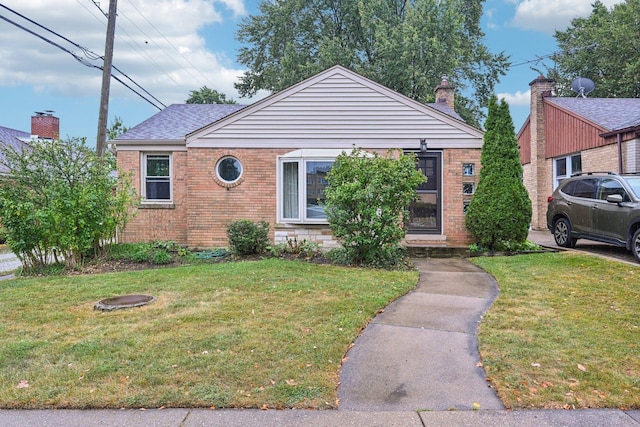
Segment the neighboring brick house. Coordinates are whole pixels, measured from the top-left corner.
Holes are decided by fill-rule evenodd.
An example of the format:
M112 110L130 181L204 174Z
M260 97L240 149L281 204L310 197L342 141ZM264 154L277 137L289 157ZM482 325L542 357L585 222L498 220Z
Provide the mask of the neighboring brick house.
M119 169L132 172L133 182L142 200L135 217L119 235L123 242L170 240L195 248L227 246L226 228L230 222L242 219L263 220L271 225L271 238L277 243L292 238L312 240L327 248L336 245L325 218L321 203L326 174L337 155L354 147L385 153L390 150L418 153L420 169L430 180L418 189L420 200L411 206L407 243L446 246L467 245L471 240L464 224L464 211L475 189L479 170L483 133L465 123L453 110L454 87L445 80L436 89L436 104L423 105L340 66L336 66L249 106L180 104L172 105L110 142L115 144Z
M562 180L576 173L585 172L608 171L622 173L640 172L640 98L603 98L557 97L553 95L554 81L543 77L539 77L530 83L531 91L531 113L518 134L518 140L524 172L524 182L532 202L533 212L531 225L533 229L546 229L547 199Z

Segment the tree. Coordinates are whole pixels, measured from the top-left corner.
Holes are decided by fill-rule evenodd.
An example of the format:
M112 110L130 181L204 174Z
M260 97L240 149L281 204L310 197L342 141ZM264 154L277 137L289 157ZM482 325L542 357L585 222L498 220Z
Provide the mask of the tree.
M136 201L135 192L125 175L114 175L115 159L109 153L104 157L100 157L86 146L85 139L74 138L66 141L52 140L33 140L27 149L17 150L10 146L0 146L0 162L9 170L7 174L0 176L0 216L8 234L7 243L27 268L40 267L64 259L67 266L72 268L93 250L99 250L102 244L114 237L117 228L124 225L130 217L131 208Z
M503 53L493 55L482 42L483 33L479 26L483 1L473 0L367 0L328 1L324 0L285 0L276 2L260 2L261 15L247 17L239 28L238 39L247 45L240 49L238 61L249 68L235 85L242 96L255 94L258 90L279 91L336 64L342 65L377 82L423 103L434 101L434 89L446 74L456 84L460 93L456 96L458 111L471 124L478 125L483 115L480 106L486 104L500 75L504 75L508 62ZM471 98L465 98L461 93L471 93Z
M107 140L113 140L122 134L128 131L129 129L128 127L124 126L123 122L121 118L116 115L114 119L111 124L111 125L107 130Z
M564 31L556 31L555 38L562 53L555 58L557 69L550 72L550 77L557 81L559 94L569 96L573 93L569 90L571 81L578 77L589 78L595 82L595 89L591 96L596 97L640 97L640 43L638 17L640 13L640 0L627 0L609 9L599 0L594 3L591 15L585 18L577 18L572 21L571 26Z
M381 267L395 263L398 243L407 234L401 218L408 216L407 206L416 198L416 189L426 178L416 170L415 155L402 155L398 158L380 156L376 153L370 154L356 148L349 154L343 153L337 157L331 170L327 175L328 185L325 190L327 219L334 235L341 240L347 258L350 263Z
M236 104L236 102L233 98L227 99L225 94L214 89L211 89L206 86L204 86L198 90L192 90L189 97L186 101L187 104Z
M514 128L508 105L503 98L499 104L496 98L491 97L489 104L481 158L482 165L477 189L466 213L466 227L474 235L481 247L491 250L500 250L516 248L526 241L532 213L531 201L522 181L522 167Z

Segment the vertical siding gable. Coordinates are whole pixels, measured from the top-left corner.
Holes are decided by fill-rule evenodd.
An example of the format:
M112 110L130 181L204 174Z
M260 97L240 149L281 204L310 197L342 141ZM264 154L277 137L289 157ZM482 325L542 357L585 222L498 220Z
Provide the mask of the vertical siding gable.
M585 119L559 107L551 103L545 102L545 125L546 147L546 158L552 158L566 155L602 146L609 143L599 135L605 131L605 129Z
M390 140L416 140L424 137L433 140L466 140L470 144L482 144L482 135L480 131L425 105L416 102L343 69L339 69L306 85L274 95L275 99L256 104L195 134L188 136L187 145L203 147L207 146L245 144L249 141L256 146L280 143L282 147L287 146L286 140L298 145L302 142L310 147L326 146L334 141L341 141L341 145L348 147L361 141L385 143Z

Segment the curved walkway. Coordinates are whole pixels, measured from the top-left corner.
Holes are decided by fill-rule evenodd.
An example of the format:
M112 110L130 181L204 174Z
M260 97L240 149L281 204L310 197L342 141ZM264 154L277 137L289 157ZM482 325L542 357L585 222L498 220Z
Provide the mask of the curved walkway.
M338 394L340 400L339 411L396 411L494 409L503 409L503 405L487 382L480 361L477 342L476 331L482 316L498 295L498 285L491 276L464 259L426 259L414 260L420 272L419 283L413 291L392 303L364 330L351 349L343 366Z

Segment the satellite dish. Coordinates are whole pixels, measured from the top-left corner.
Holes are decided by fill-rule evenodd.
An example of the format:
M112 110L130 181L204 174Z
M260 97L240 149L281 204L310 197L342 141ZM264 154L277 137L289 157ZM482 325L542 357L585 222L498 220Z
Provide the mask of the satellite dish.
M586 95L592 92L595 87L595 83L591 80L587 78L578 77L572 81L571 85L571 89L575 92L581 97L586 98Z

